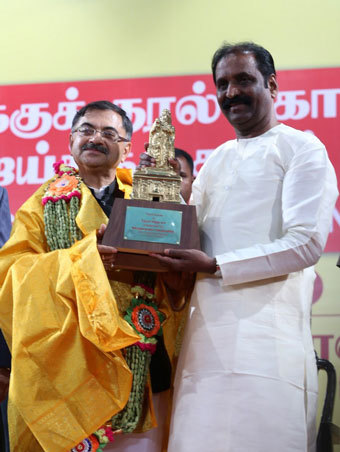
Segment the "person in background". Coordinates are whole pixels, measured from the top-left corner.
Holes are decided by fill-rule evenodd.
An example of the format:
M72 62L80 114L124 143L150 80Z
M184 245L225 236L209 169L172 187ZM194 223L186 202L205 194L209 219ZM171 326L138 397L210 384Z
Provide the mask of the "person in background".
M9 452L9 444L7 418L7 398L9 383L11 361L10 352L0 329L0 390L1 422L0 423L2 448L5 452ZM10 212L7 192L5 188L0 187L0 247L2 247L9 237L11 229L11 216Z
M194 180L194 174L193 176L194 168L194 163L191 155L187 152L179 148L175 148L175 158L179 161L180 165L180 175L182 179L181 186L181 194L185 202L189 203L190 198L192 190L192 184Z

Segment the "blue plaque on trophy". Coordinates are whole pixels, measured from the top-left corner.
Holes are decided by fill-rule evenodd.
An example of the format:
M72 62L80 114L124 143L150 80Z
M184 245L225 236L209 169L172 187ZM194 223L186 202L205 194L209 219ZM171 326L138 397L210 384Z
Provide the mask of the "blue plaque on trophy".
M181 237L182 217L182 212L180 211L140 207L128 206L126 210L125 226L124 231L124 239L127 240L142 241L152 243L174 244L179 245Z

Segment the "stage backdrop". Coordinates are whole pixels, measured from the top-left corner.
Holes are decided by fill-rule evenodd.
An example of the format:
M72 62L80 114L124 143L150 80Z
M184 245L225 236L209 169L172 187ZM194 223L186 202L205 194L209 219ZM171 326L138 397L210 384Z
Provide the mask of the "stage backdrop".
M214 86L210 75L163 77L99 81L4 86L0 88L0 185L7 187L10 195L12 212L16 210L40 184L53 175L53 163L61 159L70 162L68 138L72 119L78 108L93 100L106 99L118 104L128 112L134 124L133 147L125 166L134 168L143 149L143 143L147 141L151 125L164 108L170 108L176 130L176 146L189 151L195 160L195 174L215 147L234 136L234 132L222 115L216 101ZM316 135L324 142L338 174L340 174L340 155L339 151L340 135L338 103L340 96L340 68L281 71L277 75L280 89L276 103L276 110L279 121ZM340 251L340 202L338 202L332 229L326 251Z
M53 175L52 163L62 159L68 163L72 161L69 154L68 139L72 119L77 109L91 101L106 99L118 104L128 112L134 124L133 149L124 166L134 168L148 136L151 125L164 108L170 108L176 130L175 145L188 151L194 157L196 174L213 149L226 140L234 137L234 132L220 112L216 99L211 75L163 77L80 82L17 85L0 87L0 184L8 189L12 215L39 185ZM279 120L298 129L313 133L321 139L326 146L331 160L340 179L340 155L339 150L340 136L339 109L340 87L340 68L279 71L278 78L280 90L276 101L276 112ZM317 266L318 275L313 310L313 329L316 349L321 357L330 358L337 367L338 379L338 393L334 420L340 426L339 380L340 372L339 284L340 270L334 266L340 249L340 202L338 201L334 214L332 227L326 249L329 254L325 255Z

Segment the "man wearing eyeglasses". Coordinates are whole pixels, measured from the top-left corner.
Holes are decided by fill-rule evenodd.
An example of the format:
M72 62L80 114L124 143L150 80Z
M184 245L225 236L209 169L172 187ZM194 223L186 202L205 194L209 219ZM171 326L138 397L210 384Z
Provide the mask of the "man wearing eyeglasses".
M120 115L121 109L115 105L107 102L96 102L82 108L75 116L73 120L70 137L70 143L71 153L79 168L79 172L84 182L90 189L106 213L110 212L115 197L123 197L123 191L119 189L120 178L117 182L117 167L120 163L124 162L130 151L131 147L132 125L128 117ZM129 172L124 171L124 173L130 176ZM98 104L100 108L105 107L105 109L98 109ZM111 104L111 109L106 107ZM90 107L94 105L95 109Z
M12 369L10 394L11 450L18 452L54 452L103 449L106 443L115 440L106 450L159 452L162 438L161 429L153 429L158 433L151 438L145 432L156 426L155 416L152 408L150 384L146 385L142 412L135 430L140 435L131 442L128 435L117 436L110 419L123 410L130 398L132 380L139 377L126 362L126 348L141 340L137 333L123 317L132 300L133 273L114 269L116 249L100 244L115 198L129 198L132 179L130 170L117 168L128 156L131 146L132 123L123 110L106 100L88 104L77 113L73 121L69 140L71 153L80 171L59 162L55 164L55 177L43 185L17 212L11 239L0 252L0 327L12 349ZM161 287L157 286L155 303L168 315L167 303Z

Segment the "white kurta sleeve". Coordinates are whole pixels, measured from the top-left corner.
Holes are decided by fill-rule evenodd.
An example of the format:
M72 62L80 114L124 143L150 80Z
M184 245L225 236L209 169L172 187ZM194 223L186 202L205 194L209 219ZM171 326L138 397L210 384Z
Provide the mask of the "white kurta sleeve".
M318 146L307 143L292 158L285 173L282 185L282 236L269 243L259 243L243 248L233 250L216 256L217 262L221 269L222 279L222 285L237 284L279 276L300 270L313 265L318 261L326 242L332 219L332 214L337 196L336 178L334 170L328 158L327 153L323 146Z

